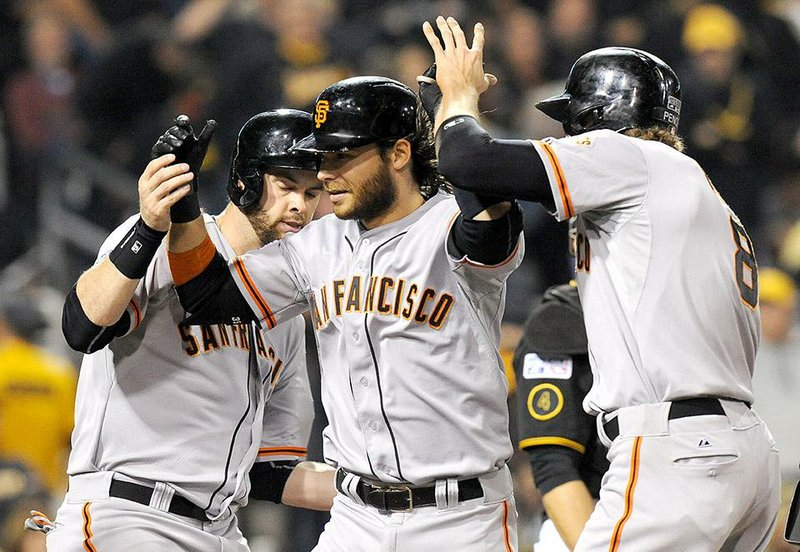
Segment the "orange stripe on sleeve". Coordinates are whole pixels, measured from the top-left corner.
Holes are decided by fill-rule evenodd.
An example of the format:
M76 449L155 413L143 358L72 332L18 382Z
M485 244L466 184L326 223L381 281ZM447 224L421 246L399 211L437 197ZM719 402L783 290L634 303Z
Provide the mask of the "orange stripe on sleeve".
M266 301L260 293L248 272L241 258L237 258L234 262L235 268L250 295L262 314L269 329L275 327L276 323L274 316Z
M264 447L259 449L258 457L275 456L307 456L307 449L304 447Z
M142 315L141 310L134 300L130 300L129 306L134 314L134 329L138 328L142 321Z
M609 546L609 552L616 552L619 548L621 540L622 531L626 523L632 514L634 493L638 478L640 458L640 452L642 441L642 437L638 436L634 439L631 457L631 462L630 473L625 495L625 509L623 515L616 525Z
M552 148L548 143L538 141L539 144L545 152L548 158L556 176L558 187L565 213L569 219L574 215L574 209L571 201L571 197L569 191L563 171L559 161Z
M91 523L92 521L89 509L91 502L86 502L82 508L83 526L83 531L84 539L82 544L86 552L98 552L91 540L93 536L91 528Z
M205 238L199 245L192 249L181 253L176 253L168 252L168 257L173 280L176 285L183 285L197 276L210 264L216 252L216 248L210 237L207 234Z

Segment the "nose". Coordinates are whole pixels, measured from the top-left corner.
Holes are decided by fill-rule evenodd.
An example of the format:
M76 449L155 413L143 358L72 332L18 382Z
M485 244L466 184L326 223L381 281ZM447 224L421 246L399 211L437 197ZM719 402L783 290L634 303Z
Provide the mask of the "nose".
M290 203L290 211L302 214L306 212L306 201L305 190L297 190L291 194Z
M317 179L324 183L325 182L333 180L335 177L333 171L329 169L321 167L318 171L317 175Z

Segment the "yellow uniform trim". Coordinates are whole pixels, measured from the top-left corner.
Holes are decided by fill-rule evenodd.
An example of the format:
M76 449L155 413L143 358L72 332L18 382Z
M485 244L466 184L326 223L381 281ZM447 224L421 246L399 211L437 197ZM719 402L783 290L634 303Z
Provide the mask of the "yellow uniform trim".
M562 437L548 436L550 437L538 437L523 439L519 444L519 448L522 449L532 446L547 445L556 445L566 447L574 450L582 454L584 454L586 450L585 446L573 440Z
M543 383L534 387L530 392L528 396L527 403L528 410L531 416L536 420L545 421L555 417L563 410L564 400L561 390L556 386L550 383ZM535 410L533 401L539 391L552 391L556 397L558 402L552 410L543 414L540 414Z

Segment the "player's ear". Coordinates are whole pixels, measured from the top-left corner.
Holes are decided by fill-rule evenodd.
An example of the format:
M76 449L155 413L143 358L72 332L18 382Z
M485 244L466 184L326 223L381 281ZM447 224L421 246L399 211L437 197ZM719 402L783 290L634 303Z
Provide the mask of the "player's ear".
M410 142L406 139L401 139L396 141L389 153L389 160L393 168L398 171L403 169L410 164L412 157L412 147Z

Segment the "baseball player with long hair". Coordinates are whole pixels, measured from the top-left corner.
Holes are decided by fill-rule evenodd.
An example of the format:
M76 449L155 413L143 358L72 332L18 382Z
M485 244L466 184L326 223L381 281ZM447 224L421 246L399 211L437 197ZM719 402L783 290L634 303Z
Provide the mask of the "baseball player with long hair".
M508 433L507 386L498 348L506 279L523 255L521 211L514 201L481 201L471 193L446 194L436 168L429 120L419 111L417 95L398 81L381 77L357 77L337 82L322 91L316 100L313 132L291 150L324 155L318 175L330 197L334 213L311 223L305 230L227 263L217 251L200 219L173 224L168 241L170 264L181 300L192 320L215 323L235 317L273 327L308 309L312 313L320 354L323 405L329 422L323 433L325 461L337 467L338 494L316 551L430 550L434 546L457 550L514 550L516 546L516 514L507 462L513 452Z
M586 412L597 415L600 438L609 448L610 469L604 477L599 500L574 549L582 551L707 550L744 551L764 550L772 533L779 504L780 480L777 449L765 424L752 409L752 371L759 340L758 269L751 241L741 223L721 198L700 166L684 153L676 133L680 114L680 83L671 68L650 53L630 48L605 48L584 54L573 65L563 94L537 104L540 110L561 122L568 137L538 141L493 139L479 124L478 98L495 80L482 69L483 27L477 23L471 47L455 18L435 20L442 40L427 21L422 28L434 52L442 99L436 122L440 170L454 186L507 199L516 198L539 202L561 221L576 217L577 282L584 312L594 384L583 402Z
M335 491L332 470L321 464L303 462L313 414L305 365L304 322L298 316L274 332L246 320L232 320L225 324L184 324L163 241L172 217L186 216L186 194L195 181L215 125L211 120L197 137L188 118L182 115L152 148L154 157L139 178L140 212L115 229L102 246L96 264L80 277L65 301L62 330L70 346L85 353L78 384L75 427L69 464L69 490L52 526L37 516L31 522L48 530L48 549L62 551L109 550L216 550L245 551L249 548L237 525L236 510L247 503L248 497L317 509L329 509ZM197 218L224 258L230 259L285 235L296 233L310 221L323 189L315 175L320 156L288 150L311 130L311 115L298 110L275 110L252 117L239 132L228 189L231 202L220 215Z

